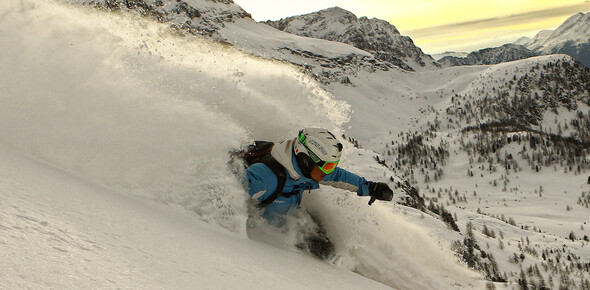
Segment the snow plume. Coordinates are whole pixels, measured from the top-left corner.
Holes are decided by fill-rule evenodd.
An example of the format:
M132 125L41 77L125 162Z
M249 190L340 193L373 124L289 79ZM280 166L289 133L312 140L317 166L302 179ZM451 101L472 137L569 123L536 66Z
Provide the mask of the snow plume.
M330 187L323 187L319 190L305 193L302 205L312 215L317 218L320 224L329 229L328 234L335 244L337 256L334 263L339 266L398 289L477 289L483 287L482 282L477 282L479 275L452 262L457 259L450 250L444 250L439 243L444 243L445 238L438 239L425 227L418 225L416 219L421 219L423 223L433 223L443 227L443 223L429 216L424 217L420 211L405 207L397 207L390 203L377 201L371 206L367 205L368 200L351 192L347 193ZM370 161L374 152L355 148L347 143L345 146L342 166L354 172L363 172L370 180L380 181L392 173L385 167ZM445 231L444 235L453 235L454 232ZM459 239L460 235L453 237Z
M243 232L246 215L244 190L226 166L228 152L255 139L279 140L293 136L303 126L311 124L336 129L348 120L349 105L335 99L291 65L258 59L227 46L195 38L176 35L166 27L140 17L105 12L52 1L24 0L10 0L0 3L0 142L33 157L86 179L121 192L183 206L200 214L205 220L218 223L234 231Z

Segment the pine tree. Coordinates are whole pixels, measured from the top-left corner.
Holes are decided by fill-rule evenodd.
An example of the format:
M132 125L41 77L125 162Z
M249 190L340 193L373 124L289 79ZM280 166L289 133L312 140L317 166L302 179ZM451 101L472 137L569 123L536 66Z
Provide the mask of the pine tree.
M518 280L518 283L523 290L528 290L528 284L526 276L523 270L521 268L520 277Z
M474 234L473 231L473 225L471 221L469 221L466 225L466 234L469 239L475 240Z
M571 241L574 241L576 238L575 233L572 231L571 231L568 237Z
M489 230L488 229L486 225L484 224L483 228L482 233L488 237L490 236Z

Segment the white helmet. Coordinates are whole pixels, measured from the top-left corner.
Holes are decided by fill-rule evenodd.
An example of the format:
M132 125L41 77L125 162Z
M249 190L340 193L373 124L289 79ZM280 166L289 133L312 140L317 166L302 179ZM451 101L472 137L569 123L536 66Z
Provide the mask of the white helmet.
M341 157L342 145L331 132L326 129L320 128L305 128L299 132L299 135L294 145L294 151L297 157L301 153L302 153L310 157L313 162L320 167L321 170L328 174L334 170ZM309 169L310 164L303 166L300 165L304 171L310 170ZM307 162L302 162L301 158L297 158L299 163L309 163Z

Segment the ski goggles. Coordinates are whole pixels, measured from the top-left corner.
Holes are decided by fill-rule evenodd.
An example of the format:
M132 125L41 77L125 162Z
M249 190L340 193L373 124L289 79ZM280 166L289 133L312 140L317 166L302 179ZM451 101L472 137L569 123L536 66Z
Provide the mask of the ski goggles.
M307 150L311 158L321 171L325 173L325 174L329 174L333 172L336 168L339 162L340 161L330 162L321 160L307 145L306 139L305 135L301 132L299 136L299 140L304 146Z

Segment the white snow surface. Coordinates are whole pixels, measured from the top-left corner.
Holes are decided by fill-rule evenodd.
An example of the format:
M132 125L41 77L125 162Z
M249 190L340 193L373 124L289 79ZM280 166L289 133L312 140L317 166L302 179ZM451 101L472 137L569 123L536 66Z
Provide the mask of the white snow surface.
M462 238L456 233L430 231L429 226L440 222L429 217L417 218L418 212L379 202L369 207L366 199L330 187L306 194L303 206L322 221L334 241L338 257L332 261L319 261L295 249L289 242L289 231L274 241L260 241L248 238L245 224L248 216L246 191L227 165L228 151L257 139L278 140L289 138L306 125L325 127L342 134L356 104L336 97L289 64L259 59L230 47L197 38L176 36L164 25L124 13L113 13L44 0L10 0L0 2L0 217L0 288L139 288L196 289L222 288L239 289L375 289L392 287L402 289L463 289L484 288L480 275L459 264L448 248L448 241ZM373 152L354 148L347 143L342 166L371 180L384 180L392 173L372 160ZM374 112L359 112L368 118Z
M1 261L0 288L6 289L63 288L82 289L102 288L171 289L298 289L325 288L341 289L363 287L374 289L386 289L385 285L303 255L253 241L197 219L196 215L181 209L126 196L100 185L89 182L48 164L2 146L0 150L0 215L2 222L0 226Z
M281 53L281 50L287 48L300 52L312 52L322 57L331 58L341 57L354 54L374 58L371 54L347 44L314 38L303 37L277 30L265 24L258 23L253 20L248 18L243 18L231 23L227 23L219 32L223 40L233 45L237 48L243 51L263 56L263 58L288 60L294 63L304 64L300 57L294 56L289 56L289 53Z

